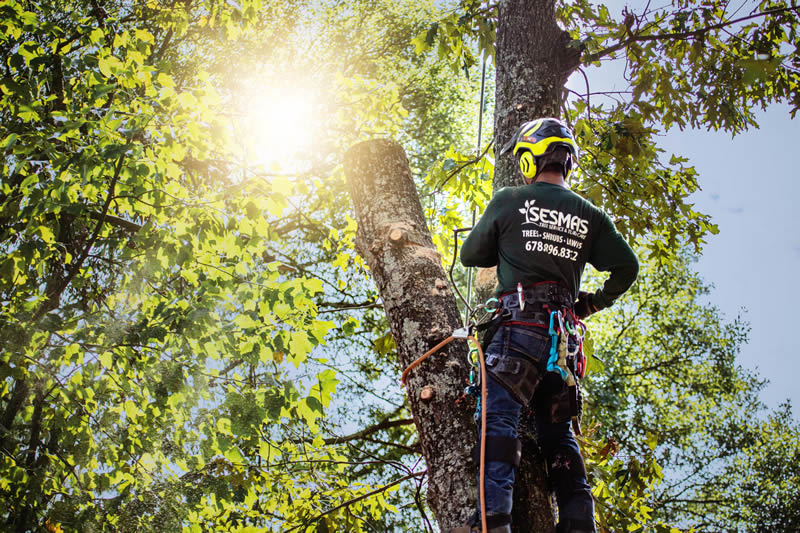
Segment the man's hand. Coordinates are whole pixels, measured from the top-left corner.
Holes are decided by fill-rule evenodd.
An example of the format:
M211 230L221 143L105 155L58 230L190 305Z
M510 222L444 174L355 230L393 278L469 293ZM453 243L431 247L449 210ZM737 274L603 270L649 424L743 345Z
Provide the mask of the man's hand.
M592 303L592 294L584 291L579 291L578 298L574 305L574 312L579 319L583 319L598 311Z

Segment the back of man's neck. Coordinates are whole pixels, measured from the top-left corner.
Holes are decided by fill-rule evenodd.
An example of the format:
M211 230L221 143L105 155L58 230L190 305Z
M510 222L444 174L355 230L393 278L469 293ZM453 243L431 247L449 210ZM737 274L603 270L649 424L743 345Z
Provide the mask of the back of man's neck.
M560 172L556 171L544 171L536 177L533 182L540 183L546 183L551 184L558 185L565 188L568 188L563 176Z

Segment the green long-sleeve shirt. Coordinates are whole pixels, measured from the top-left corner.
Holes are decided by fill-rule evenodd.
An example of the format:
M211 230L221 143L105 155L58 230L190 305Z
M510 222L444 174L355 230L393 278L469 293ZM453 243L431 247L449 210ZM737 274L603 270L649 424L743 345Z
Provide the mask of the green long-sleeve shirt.
M632 285L638 275L638 261L633 251L616 229L607 214L571 190L554 184L537 182L526 186L503 188L495 194L482 216L462 246L460 255L463 266L497 267L498 294L516 290L518 281L525 286L542 281L560 281L577 296L584 267L587 261L598 270L611 272L602 288L595 292L592 302L598 310L609 306Z

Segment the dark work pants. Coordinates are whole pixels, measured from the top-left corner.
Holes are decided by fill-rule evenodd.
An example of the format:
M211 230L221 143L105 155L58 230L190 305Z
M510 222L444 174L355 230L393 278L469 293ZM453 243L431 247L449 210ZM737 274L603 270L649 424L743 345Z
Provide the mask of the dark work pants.
M584 463L577 443L573 435L569 421L553 420L552 399L565 391L566 385L557 374L547 373L546 366L550 348L550 339L545 328L530 326L515 325L500 327L487 349L487 354L503 354L515 357L527 357L536 362L543 380L539 383L531 405L534 411L538 440L548 465L548 475L556 494L560 524L574 523L590 525L594 523L593 514L594 508L591 490L586 478ZM509 391L489 374L487 380L486 434L516 438L522 406ZM511 513L515 474L513 465L503 462L491 461L486 464L485 492L487 515ZM582 530L593 531L593 526L588 530L585 525Z

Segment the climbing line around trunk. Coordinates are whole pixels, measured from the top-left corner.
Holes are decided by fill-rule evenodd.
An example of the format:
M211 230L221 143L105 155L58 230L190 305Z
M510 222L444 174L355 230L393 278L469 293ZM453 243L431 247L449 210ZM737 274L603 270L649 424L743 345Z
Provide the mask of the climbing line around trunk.
M487 395L485 358L481 345L475 337L469 334L469 328L460 328L447 338L439 343L414 361L401 373L401 382L404 386L409 373L426 359L435 353L455 339L463 339L473 343L477 350L480 367L481 385L481 425L479 465L479 491L480 513L482 531L488 531L486 519L485 489L486 421L486 409Z

